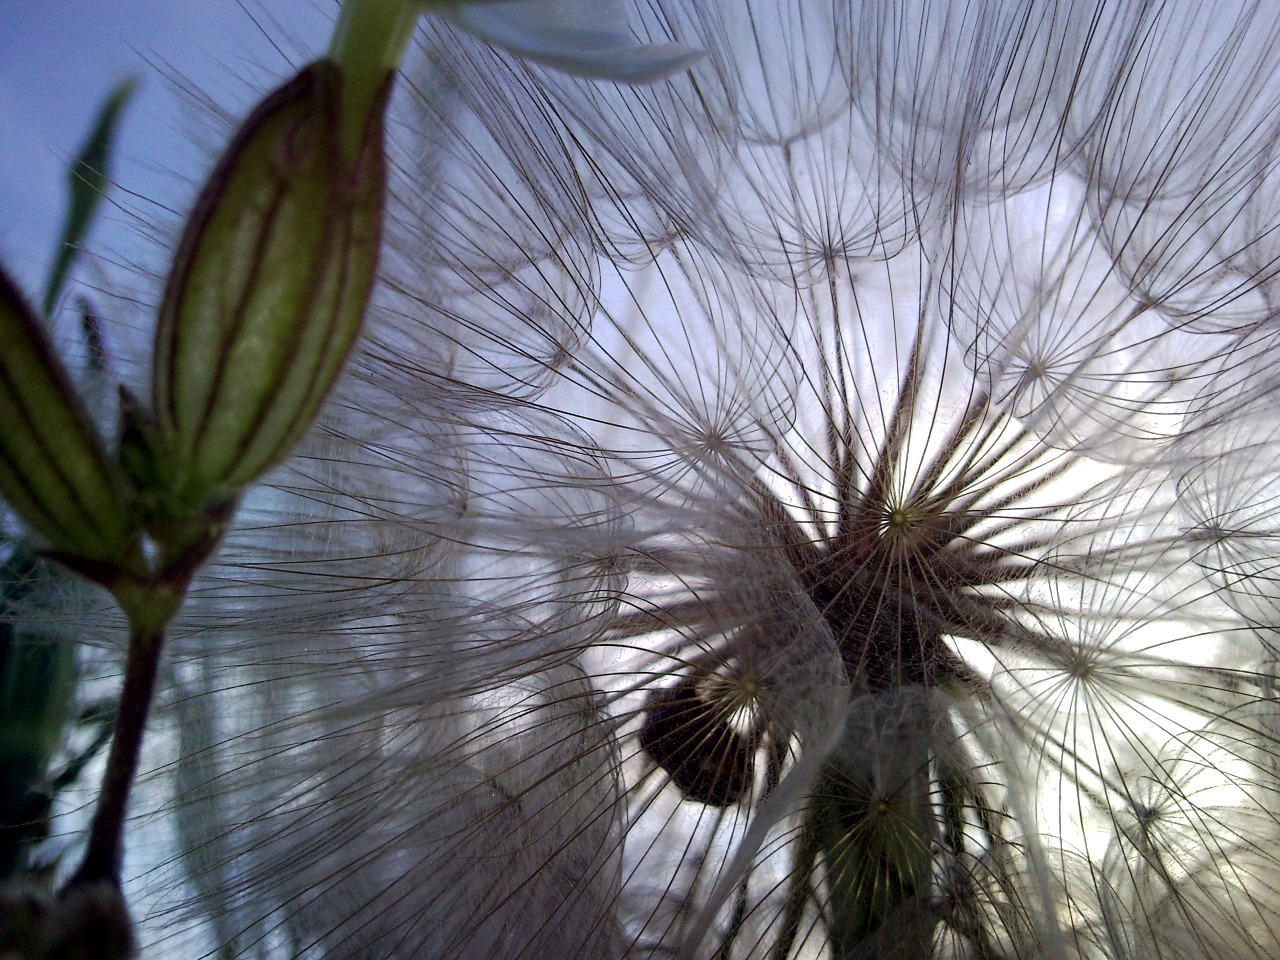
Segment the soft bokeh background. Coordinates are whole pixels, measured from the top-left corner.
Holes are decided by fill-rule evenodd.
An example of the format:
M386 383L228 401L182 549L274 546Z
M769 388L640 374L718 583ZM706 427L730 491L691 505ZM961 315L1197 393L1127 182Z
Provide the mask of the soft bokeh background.
M110 198L128 209L107 212L91 238L110 250L117 235L130 256L135 255L127 240L136 215L157 220L163 212L152 203L183 209L191 197L190 179L199 176L207 157L192 134L202 127L205 112L190 92L181 93L173 81L184 77L199 94L233 113L248 110L253 85L260 89L291 59L322 53L337 0L274 0L265 12L256 0L114 0L90 4L79 0L0 0L0 258L34 299L53 258L65 202L67 165L78 149L104 96L118 81L133 75L140 85L125 114L112 174L118 186Z

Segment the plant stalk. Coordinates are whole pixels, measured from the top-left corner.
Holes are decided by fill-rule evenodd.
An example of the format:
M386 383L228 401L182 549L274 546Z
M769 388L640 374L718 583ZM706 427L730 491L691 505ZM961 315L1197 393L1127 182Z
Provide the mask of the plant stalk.
M342 104L340 115L342 148L346 161L351 162L359 155L371 113L388 77L402 63L421 10L409 0L344 0L327 55L341 70L343 79Z
M129 797L137 769L147 720L153 696L163 644L163 627L148 626L140 627L131 621L125 677L105 771L83 861L62 890L62 895L75 888L106 880L119 887L123 853L123 832Z

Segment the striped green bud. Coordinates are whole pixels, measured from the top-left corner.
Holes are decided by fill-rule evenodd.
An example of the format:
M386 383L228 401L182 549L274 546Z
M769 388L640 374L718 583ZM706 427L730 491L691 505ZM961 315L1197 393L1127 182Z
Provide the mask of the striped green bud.
M55 552L80 560L98 564L119 559L132 545L130 517L123 482L108 456L63 367L49 343L40 322L13 282L0 270L0 494L29 528L44 538Z
M369 109L359 149L352 156L342 150L340 131L352 125L340 116L342 76L334 64L323 60L308 67L261 103L235 136L197 202L176 256L158 319L154 362L153 417L142 470L132 453L132 470L148 493L147 511L158 525L194 517L229 499L288 454L317 414L357 336L375 276L385 185L382 120L389 81Z

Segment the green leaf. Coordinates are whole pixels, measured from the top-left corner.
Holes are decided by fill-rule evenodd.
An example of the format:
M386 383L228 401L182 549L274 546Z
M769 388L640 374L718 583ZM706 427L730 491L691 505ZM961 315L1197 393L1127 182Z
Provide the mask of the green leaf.
M11 605L25 598L41 578L52 574L46 563L18 547L0 568L0 876L10 876L21 867L25 849L42 835L48 797L44 790L50 762L61 745L76 681L75 657L72 645L64 639L23 630L8 621Z
M93 220L94 215L108 185L108 166L122 110L136 88L135 80L129 79L116 86L101 107L93 128L68 172L69 203L61 240L53 268L49 277L43 302L43 311L46 316L50 314Z

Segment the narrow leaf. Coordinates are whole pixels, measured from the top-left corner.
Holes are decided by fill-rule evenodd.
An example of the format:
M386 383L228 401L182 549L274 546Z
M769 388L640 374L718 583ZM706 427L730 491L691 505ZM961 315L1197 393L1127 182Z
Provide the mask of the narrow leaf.
M69 202L61 241L47 285L42 310L46 316L50 314L92 223L94 215L108 185L108 166L123 108L135 90L135 80L129 79L117 85L105 101L97 116L95 123L79 154L68 170Z

